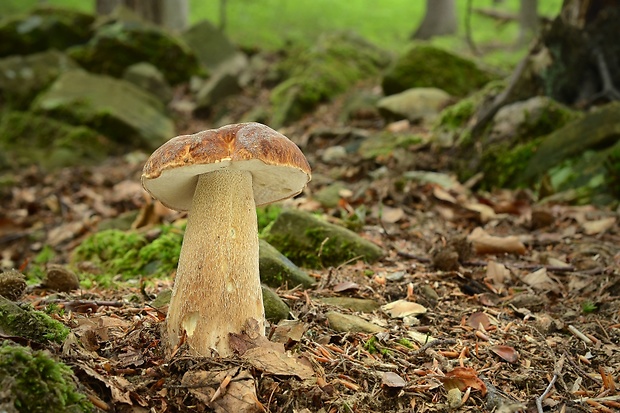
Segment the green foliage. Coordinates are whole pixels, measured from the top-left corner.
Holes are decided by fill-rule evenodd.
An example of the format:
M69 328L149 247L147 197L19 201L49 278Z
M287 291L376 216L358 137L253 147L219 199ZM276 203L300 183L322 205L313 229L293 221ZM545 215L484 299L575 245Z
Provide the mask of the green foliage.
M266 206L260 207L257 208L257 214L258 228L259 234L272 222L277 218L280 213L282 209L281 205L275 204L271 204Z
M581 306L582 310L583 313L586 314L592 313L596 311L598 309L596 304L589 300L585 300L587 301L582 302Z
M398 340L398 343L408 348L413 349L414 347L414 346L411 342L411 341L405 338L402 338Z
M35 310L28 306L23 308L14 303L3 298L0 298L0 329L9 332L19 332L20 336L39 342L45 342L50 341L58 343L62 343L69 333L69 329L61 323L43 312Z
M525 169L534 153L541 143L543 139L541 136L528 142L518 145L511 149L499 143L487 148L486 152L482 157L481 164L481 168L485 173L485 184L489 187L503 187L518 184L517 178L521 172Z
M152 242L141 248L138 254L140 266L147 274L158 277L167 276L171 274L177 267L183 239L183 232L181 229L171 226L162 227L162 234Z
M50 412L69 413L92 412L93 407L86 397L77 390L71 369L63 363L55 360L45 351L33 351L28 348L9 344L5 342L0 348L0 383L2 387L3 403L11 402L17 411L26 413Z

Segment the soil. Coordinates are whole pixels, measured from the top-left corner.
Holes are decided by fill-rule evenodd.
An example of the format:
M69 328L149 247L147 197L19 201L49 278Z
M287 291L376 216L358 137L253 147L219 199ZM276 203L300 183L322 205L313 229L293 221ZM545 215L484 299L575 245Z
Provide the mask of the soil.
M537 204L528 190L478 193L455 181L451 187L404 178L403 160L391 155L369 161L353 155L335 165L322 162L320 152L334 143L318 130L340 127L336 117L343 100L322 107L283 132L301 146L311 162L316 177L305 194L288 205L324 213L334 222L347 223L363 216L360 234L384 248L387 256L372 265L361 261L308 271L318 282L309 290L280 288L277 292L291 308L291 320L268 328L269 341L247 334L233 337L231 342L238 356L225 359L192 356L184 346L166 350L161 332L167 309L150 304L159 292L170 288L174 279L138 280L109 288L98 286L65 294L31 286L21 300L43 310L52 302L64 310L52 315L73 330L63 346L47 345L48 350L73 368L83 390L99 410L113 412L257 411L262 412L436 412L452 410L466 412L557 412L619 411L620 397L616 389L620 376L620 239L617 211L591 206ZM144 157L129 154L94 167L75 167L47 173L34 166L15 173L16 185L2 194L0 237L3 270L15 267L26 273L36 264L32 261L46 244L54 248L56 265L69 263L71 251L103 221L134 211L146 211L151 203L138 184ZM311 198L334 174L349 185L337 208L323 208ZM425 144L407 149L409 168L439 171L444 159ZM328 319L334 312L358 317L379 327L381 332L337 331ZM360 313L320 301L324 297L352 297L372 300L381 306L397 303L370 313ZM185 118L178 133L208 129L210 120ZM184 216L156 206L154 222L172 222ZM371 116L348 125L370 130L384 126ZM229 102L230 109L251 107L247 96ZM419 303L426 312L412 316L407 303ZM425 133L418 126L400 123L405 132ZM385 166L385 173L372 173ZM338 144L346 144L346 133Z

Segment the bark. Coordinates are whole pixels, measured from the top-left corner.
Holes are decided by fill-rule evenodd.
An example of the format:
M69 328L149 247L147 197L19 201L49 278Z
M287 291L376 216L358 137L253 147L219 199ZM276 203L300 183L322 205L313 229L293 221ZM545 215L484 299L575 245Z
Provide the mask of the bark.
M456 15L455 0L426 0L426 12L423 21L411 37L413 39L427 40L434 36L455 34L457 30L457 20Z
M527 39L532 38L536 35L539 27L539 22L537 10L538 10L538 0L521 0L520 6L519 17L520 32L519 33L519 42L524 43Z

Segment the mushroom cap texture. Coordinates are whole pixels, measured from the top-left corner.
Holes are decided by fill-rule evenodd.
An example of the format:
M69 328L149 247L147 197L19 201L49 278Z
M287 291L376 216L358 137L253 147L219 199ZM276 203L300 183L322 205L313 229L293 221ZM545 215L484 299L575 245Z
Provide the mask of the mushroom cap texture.
M197 183L199 175L211 172L224 170L247 171L252 174L254 198L257 206L263 205L292 197L300 193L311 178L310 166L300 149L285 136L263 124L253 122L228 125L217 129L207 130L190 135L184 135L173 138L154 151L145 164L141 179L143 187L155 198L171 209L182 211L189 210Z

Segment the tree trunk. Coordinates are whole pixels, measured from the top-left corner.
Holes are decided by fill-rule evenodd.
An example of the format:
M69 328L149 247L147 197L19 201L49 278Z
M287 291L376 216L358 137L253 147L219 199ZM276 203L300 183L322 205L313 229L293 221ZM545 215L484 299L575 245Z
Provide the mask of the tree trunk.
M174 31L180 31L186 28L189 11L188 0L96 0L96 13L99 15L106 15L112 13L115 7L122 5L130 9L145 20Z
M521 44L525 43L527 40L533 38L537 33L539 25L538 12L537 14L538 6L538 0L521 0L519 15L519 23L520 29L518 42Z
M427 40L434 36L455 34L457 30L457 20L456 15L455 0L426 0L426 12L423 21L411 37L413 39Z

